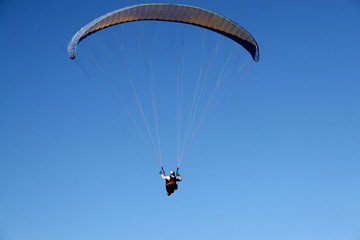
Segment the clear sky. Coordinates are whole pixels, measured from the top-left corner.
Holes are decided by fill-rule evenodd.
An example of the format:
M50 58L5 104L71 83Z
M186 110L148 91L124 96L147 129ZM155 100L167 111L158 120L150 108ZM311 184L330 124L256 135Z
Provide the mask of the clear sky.
M177 192L170 197L166 196L163 181L158 174L159 168L130 121L113 108L113 104L67 55L67 44L76 31L93 19L113 10L127 6L147 2L102 0L85 1L22 1L0 0L0 43L2 47L0 65L0 240L38 240L157 239L162 238L181 239L308 240L360 240L360 2L355 0L301 1L197 1L165 2L194 5L222 14L240 24L254 36L260 47L260 59L237 87L237 93L230 96L216 114L208 118L200 130L181 169L183 179Z

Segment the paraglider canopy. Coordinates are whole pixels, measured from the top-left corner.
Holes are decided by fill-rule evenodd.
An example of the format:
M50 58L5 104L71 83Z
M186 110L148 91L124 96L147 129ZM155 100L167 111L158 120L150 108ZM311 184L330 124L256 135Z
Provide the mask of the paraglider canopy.
M223 35L233 40L243 46L251 55L254 61L259 61L259 49L257 44L253 37L244 29L236 23L225 17L207 10L200 8L186 5L170 4L142 4L123 8L109 13L94 20L85 26L73 36L68 46L68 54L70 59L74 59L77 45L81 41L90 35L102 29L115 25L128 22L149 20L166 21L185 23L205 28Z

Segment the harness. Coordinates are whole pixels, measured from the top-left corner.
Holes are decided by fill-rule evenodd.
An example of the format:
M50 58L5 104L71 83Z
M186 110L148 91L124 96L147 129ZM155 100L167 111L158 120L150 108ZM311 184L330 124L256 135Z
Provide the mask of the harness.
M166 180L166 187L167 185L176 184L176 177L171 177L170 175L170 180Z

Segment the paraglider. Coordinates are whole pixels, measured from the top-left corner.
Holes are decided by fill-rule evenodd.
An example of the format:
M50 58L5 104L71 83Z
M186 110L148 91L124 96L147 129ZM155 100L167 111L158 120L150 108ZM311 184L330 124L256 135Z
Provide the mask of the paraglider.
M165 183L167 194L169 197L173 192L178 189L178 187L177 182L182 181L182 178L180 174L178 173L177 172L175 177L175 171L171 171L169 176L165 176L165 175L164 171L160 171L159 173L161 176L165 181Z
M161 177L166 180L167 195L170 196L178 187L176 182L183 180L179 174L172 171L168 177L164 174L162 160L163 156L160 144L160 130L163 126L159 122L160 110L167 114L176 112L175 116L166 118L165 123L176 123L175 131L177 146L177 170L180 167L202 123L219 100L230 89L245 76L251 64L241 60L250 54L253 61L259 61L259 48L254 38L243 28L233 21L219 14L198 7L176 4L141 4L120 9L104 15L92 21L80 29L72 38L68 45L68 55L70 59L75 60L84 72L91 78L93 69L98 69L110 86L154 157L159 163L162 170ZM182 34L178 32L179 25L194 29L200 29L205 32L209 32L222 39L208 40L206 34L201 33L197 42L191 40L188 52L185 49L186 38L190 38L197 34ZM81 52L88 61L88 68L78 61L78 44L93 35L96 40L96 47L85 46ZM174 47L169 51L157 52L167 45L157 40L170 36L168 30L174 30L175 34L168 46L173 46L176 38L180 38L178 47ZM111 29L118 25L124 27L114 32L108 43L105 37L95 38L102 32L112 34ZM146 30L144 22L160 22L164 24L157 33L154 27ZM165 62L159 65L161 71L155 71L153 61L157 56ZM174 67L169 65L163 68L163 64L170 64L167 54L171 52L174 57ZM162 89L171 86L177 90L171 94L171 90L157 91L155 81ZM200 66L197 73L190 75L185 72L186 68L193 71L197 62ZM132 35L124 26L131 26L135 37L135 41L127 39ZM115 62L114 69L107 71L108 66ZM141 76L143 72L148 72L148 78ZM140 66L147 66L146 70L141 70ZM135 45L139 47L138 51L133 50ZM175 107L168 107L175 101ZM165 23L172 24L168 29ZM198 47L199 56L195 56ZM144 108L144 103L148 105L148 109ZM167 133L167 124L163 132ZM117 76L115 71L122 71ZM139 58L134 54L139 52ZM165 104L159 108L159 103ZM158 44L156 48L151 44ZM173 54L177 50L180 54ZM190 60L188 64L184 59ZM187 53L193 54L187 57ZM220 50L223 45L224 51ZM174 97L174 101L169 98ZM131 25L136 23L140 25Z

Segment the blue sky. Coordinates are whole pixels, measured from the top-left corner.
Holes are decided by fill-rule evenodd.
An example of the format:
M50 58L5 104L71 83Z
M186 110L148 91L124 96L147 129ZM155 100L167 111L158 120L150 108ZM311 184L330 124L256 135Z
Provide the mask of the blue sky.
M111 100L90 81L74 62L68 59L66 49L69 40L80 28L95 18L116 9L145 1L0 1L1 46L0 84L0 240L34 239L156 239L161 238L184 239L203 239L296 240L300 239L353 240L360 239L360 70L359 66L360 40L360 1L182 1L183 4L195 5L225 15L247 29L256 39L260 47L260 59L237 87L237 94L231 95L217 112L207 119L204 123L181 170L184 180L179 186L179 190L171 197L166 196L162 180L158 174L159 168L129 120L115 109Z

